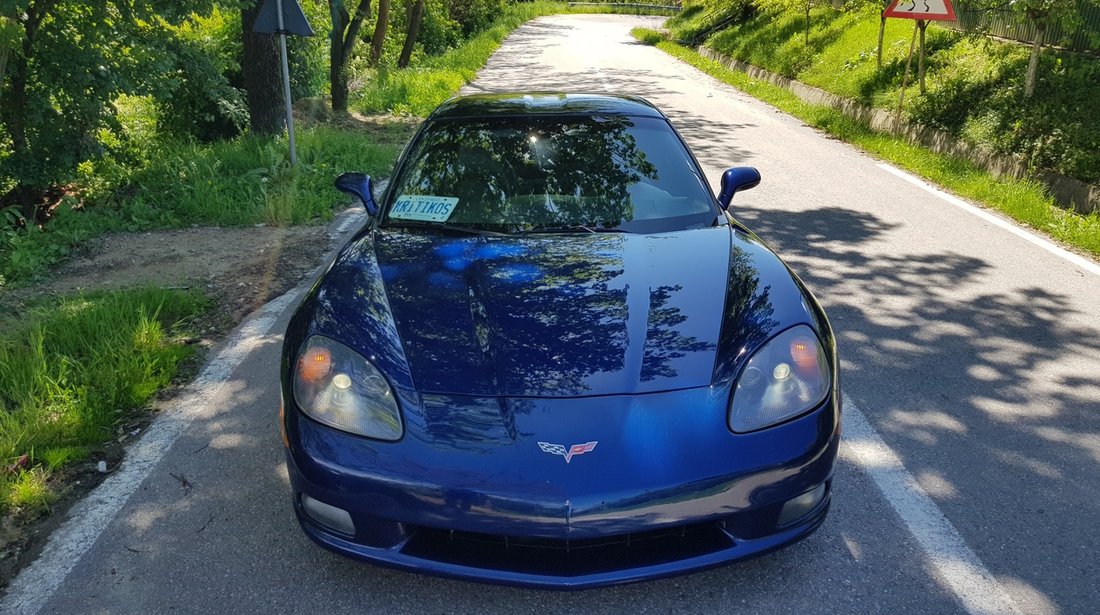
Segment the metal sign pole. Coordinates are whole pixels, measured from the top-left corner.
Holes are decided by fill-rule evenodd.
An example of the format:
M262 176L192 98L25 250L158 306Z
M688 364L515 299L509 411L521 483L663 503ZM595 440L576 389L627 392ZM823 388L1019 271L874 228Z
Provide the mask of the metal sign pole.
M280 43L283 80L284 97L286 109L286 118L289 141L290 157L291 165L296 167L297 161L291 94L286 36L282 0L276 0L276 5Z
M915 24L904 75L899 99L897 115L895 123L895 130L899 130L902 119L903 104L909 76L912 58L916 42L919 27Z

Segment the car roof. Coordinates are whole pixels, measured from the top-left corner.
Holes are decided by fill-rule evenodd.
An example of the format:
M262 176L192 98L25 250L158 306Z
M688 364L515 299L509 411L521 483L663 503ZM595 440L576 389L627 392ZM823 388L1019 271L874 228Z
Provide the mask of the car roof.
M480 94L455 97L443 103L430 115L429 120L460 118L478 118L494 116L531 115L634 116L664 118L663 114L653 105L641 97L599 94L548 92L512 92L508 93Z

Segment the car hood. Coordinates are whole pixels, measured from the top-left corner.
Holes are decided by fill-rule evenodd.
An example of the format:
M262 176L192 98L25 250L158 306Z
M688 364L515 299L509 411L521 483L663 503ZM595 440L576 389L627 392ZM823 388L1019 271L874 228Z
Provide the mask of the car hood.
M289 323L283 360L284 376L308 335L326 335L355 349L382 370L399 395L440 394L506 397L579 397L674 390L728 383L761 345L784 329L799 324L810 324L829 348L832 344L828 324L816 301L780 259L751 233L724 226L655 235L614 234L446 237L365 229L344 248L303 302Z
M614 233L531 235L519 237L475 236L456 237L397 232L375 232L373 250L387 301L415 388L420 392L518 397L565 397L649 392L710 385L725 295L731 235L728 226L653 235Z

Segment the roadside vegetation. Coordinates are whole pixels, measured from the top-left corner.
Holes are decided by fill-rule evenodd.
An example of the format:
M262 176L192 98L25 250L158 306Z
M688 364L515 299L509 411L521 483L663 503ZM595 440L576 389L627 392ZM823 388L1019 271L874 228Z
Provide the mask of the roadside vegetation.
M59 497L54 473L88 457L108 440L124 441L135 426L131 410L147 403L162 388L171 383L182 363L192 355L192 347L185 343L190 324L202 313L208 302L197 293L156 289L143 289L119 292L95 293L41 301L23 313L6 315L0 339L0 457L6 462L0 470L0 512L38 514Z
M275 40L241 27L254 21L260 0L200 0L177 6L146 0L12 0L0 3L0 515L19 523L39 517L67 489L62 478L100 458L111 443L126 439L154 394L175 380L192 353L190 328L213 303L197 293L166 289L135 289L27 299L26 287L48 275L52 267L101 234L199 226L296 225L326 221L345 198L332 187L334 177L347 170L387 176L416 121L472 78L507 34L532 17L567 12L635 12L612 5L572 9L562 2L494 0L300 0L317 36L289 38L292 89L297 125L298 166L289 165ZM10 555L4 540L0 538L0 559Z
M332 186L333 177L351 169L379 175L387 174L408 133L399 124L387 141L372 142L365 132L321 126L298 132L299 167L289 166L286 140L245 135L229 140L210 143L164 140L136 165L122 165L108 159L84 164L77 172L78 187L60 197L46 223L6 229L2 275L16 282L33 279L89 239L107 232L128 232L199 225L225 226L302 224L331 218L333 204L344 199Z
M541 1L507 4L497 18L454 47L417 65L405 70L380 69L357 93L352 106L363 113L402 112L424 117L473 78L508 34L528 20L541 16L570 12L565 3Z
M912 121L945 131L965 141L999 153L1022 156L1032 168L1052 170L1086 182L1100 182L1100 117L1092 111L1100 97L1100 61L1094 56L1049 48L1039 54L1034 95L1024 96L1031 50L1026 45L993 39L978 32L959 32L931 22L926 29L926 75L923 95L918 72L918 57L914 58L906 92L905 115ZM804 3L795 10L764 0L758 4L742 3L742 17L703 38L701 44L728 56L873 107L896 111L915 21L895 18L886 20L882 48L882 67L878 67L877 44L881 7L878 2L848 4L842 11L827 5L811 8L808 32ZM668 22L673 39L694 41L708 31L707 7L698 3Z
M769 0L746 1L715 6L707 0L690 3L680 15L668 21L669 34L636 28L634 36L828 133L974 201L996 209L1079 250L1100 256L1100 219L1097 215L1083 216L1057 206L1041 184L1027 180L998 179L963 158L931 152L900 137L877 132L837 110L803 102L786 89L757 80L705 58L684 43L698 43L739 60L878 108L896 110L913 28L912 20L886 20L881 70L877 58L878 5L849 4L844 11L827 6L811 8L808 23L804 8ZM1100 118L1089 111L1100 97L1100 62L1094 57L1048 49L1038 56L1037 86L1032 96L1024 96L1029 50L1019 45L947 30L932 24L926 29L926 91L922 96L914 58L905 112L910 120L940 129L992 151L1024 157L1035 170L1050 169L1090 182L1100 178Z
M403 116L423 116L470 81L508 33L533 17L568 12L623 12L619 6L570 7L561 1L512 2L505 0L422 0L385 4L386 19L380 19L381 3L355 23L364 0L302 0L302 6L318 35L289 38L293 99L327 106L333 85L346 88L344 107L380 118L364 132L361 122L341 121L340 110L298 128L299 167L290 167L282 124L281 94L258 113L251 108L241 57L247 44L236 2L201 0L187 11L159 10L151 0L141 0L127 23L123 3L107 0L88 3L61 1L52 18L37 24L35 41L42 47L21 67L18 47L29 16L0 12L0 99L8 108L0 110L0 288L34 281L88 240L109 231L135 231L194 225L302 224L330 218L333 204L347 199L330 185L335 176L350 169L385 176L412 129ZM60 45L63 32L92 17L118 18L124 26L113 32L92 29L83 48ZM331 7L345 12L340 25L353 36L334 82L330 57ZM25 86L23 115L12 110L15 79L20 76L39 81ZM113 36L129 36L143 63L120 57ZM72 109L56 109L53 100L76 100L90 88L94 96ZM85 86L87 72L106 71L104 83ZM27 11L45 0L18 0Z

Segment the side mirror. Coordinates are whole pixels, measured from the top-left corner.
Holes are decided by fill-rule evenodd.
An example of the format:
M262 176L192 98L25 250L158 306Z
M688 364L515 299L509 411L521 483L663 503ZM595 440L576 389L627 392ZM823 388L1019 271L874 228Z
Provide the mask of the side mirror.
M721 180L721 191L718 199L723 209L728 208L732 198L738 191L747 190L755 187L761 182L761 176L758 170L753 167L734 167L726 170L723 174Z
M373 182L369 175L361 173L344 173L335 180L335 187L342 192L358 197L363 203L369 215L374 215L378 213L378 207L373 197Z

